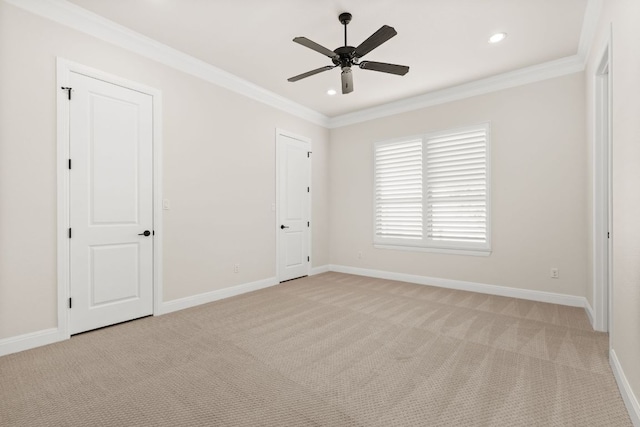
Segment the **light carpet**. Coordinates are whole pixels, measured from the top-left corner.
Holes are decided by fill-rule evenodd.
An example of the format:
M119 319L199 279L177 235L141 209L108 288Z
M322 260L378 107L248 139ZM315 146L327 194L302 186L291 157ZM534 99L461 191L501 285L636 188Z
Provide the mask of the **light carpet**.
M336 273L326 273L162 316L150 317L75 336L70 340L0 358L0 426L13 426L477 426L632 426L607 360L607 335L592 331L583 309Z

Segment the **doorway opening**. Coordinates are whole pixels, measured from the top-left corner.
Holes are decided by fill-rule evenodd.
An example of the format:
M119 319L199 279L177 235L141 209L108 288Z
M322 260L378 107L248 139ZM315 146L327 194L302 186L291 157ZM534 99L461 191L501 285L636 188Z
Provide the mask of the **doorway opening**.
M603 53L595 74L595 95L594 164L594 228L593 232L594 244L593 262L594 266L593 273L594 329L605 332L611 331L612 263L612 241L614 237L612 231L612 177L611 100L610 45L608 44Z

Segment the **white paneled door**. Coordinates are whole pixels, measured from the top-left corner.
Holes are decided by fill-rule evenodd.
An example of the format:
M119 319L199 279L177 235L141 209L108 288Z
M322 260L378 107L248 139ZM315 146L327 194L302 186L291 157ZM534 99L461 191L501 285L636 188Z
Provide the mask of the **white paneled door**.
M70 85L73 89L70 104L70 169L69 173L70 219L70 333L73 334L153 314L153 115L152 96L77 73L70 72Z
M278 212L277 230L278 246L277 257L278 269L278 278L280 282L308 275L310 263L309 254L310 218L309 211L310 189L310 145L309 141L279 131L277 135Z

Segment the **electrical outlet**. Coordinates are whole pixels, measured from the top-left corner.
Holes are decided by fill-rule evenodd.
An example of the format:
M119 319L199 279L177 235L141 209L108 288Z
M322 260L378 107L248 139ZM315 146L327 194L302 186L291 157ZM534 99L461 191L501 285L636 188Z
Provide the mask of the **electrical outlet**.
M559 277L559 269L557 268L551 268L550 273L550 277L554 279L558 279Z
M238 263L237 263L235 264L234 265L234 273L239 273L239 268L240 268Z

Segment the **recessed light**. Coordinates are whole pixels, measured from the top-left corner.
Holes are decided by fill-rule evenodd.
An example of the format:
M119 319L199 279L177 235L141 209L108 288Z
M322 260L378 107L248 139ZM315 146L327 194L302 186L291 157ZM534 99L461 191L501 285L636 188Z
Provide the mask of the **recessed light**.
M499 33L493 34L489 39L489 43L497 43L503 40L507 37L507 33L501 32Z
M336 95L337 91L334 89L329 89L327 92L328 95L331 96Z

